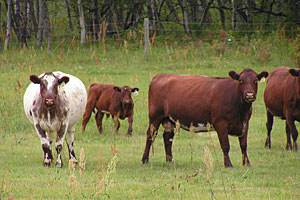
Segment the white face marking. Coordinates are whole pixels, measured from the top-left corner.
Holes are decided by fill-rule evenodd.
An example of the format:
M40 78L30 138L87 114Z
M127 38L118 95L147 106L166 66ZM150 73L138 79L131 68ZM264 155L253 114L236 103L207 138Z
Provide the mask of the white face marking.
M55 80L55 77L51 75L45 75L44 78L46 80L47 84L47 90L49 90L52 86Z
M133 94L134 96L138 96L138 91L136 89Z

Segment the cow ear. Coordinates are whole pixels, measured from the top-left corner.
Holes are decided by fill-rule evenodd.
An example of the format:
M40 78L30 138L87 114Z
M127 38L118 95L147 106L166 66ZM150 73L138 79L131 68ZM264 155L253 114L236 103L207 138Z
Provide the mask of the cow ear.
M264 71L262 72L261 73L257 75L257 77L259 81L263 78L267 78L269 74L268 72Z
M139 88L134 88L130 91L134 92L138 92L139 90Z
M36 84L40 84L41 82L41 80L35 75L31 75L30 78L31 82L35 83Z
M69 82L69 77L65 76L64 76L58 80L58 83L59 85L63 83L64 81L65 84Z
M138 94L139 88L134 88L130 91L132 91L134 96L138 96Z
M235 80L239 80L240 76L240 75L235 72L235 71L231 71L228 73L231 78Z
M121 92L121 88L116 86L113 88L116 92Z
M294 69L290 69L289 72L291 75L295 76L299 76L299 70Z

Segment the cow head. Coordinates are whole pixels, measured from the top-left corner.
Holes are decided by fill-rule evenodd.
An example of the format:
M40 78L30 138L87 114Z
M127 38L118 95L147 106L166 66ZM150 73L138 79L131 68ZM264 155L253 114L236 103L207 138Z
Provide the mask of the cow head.
M138 89L140 88L133 88L133 89L127 86L121 87L116 86L113 88L116 93L119 94L120 97L123 105L131 104L132 102L131 93L135 93L140 90Z
M243 101L244 101L247 103L251 103L255 101L257 92L257 81L260 81L264 76L265 78L268 76L268 72L264 71L259 74L258 74L254 71L251 69L245 69L240 73L238 74L234 71L230 71L229 74L230 77L235 80L238 81L238 89L242 96Z
M56 77L52 72L47 72L41 77L35 76L37 75L32 75L30 76L30 80L35 84L39 84L40 86L40 94L42 98L42 103L48 107L54 106L58 95L58 86L63 83L68 83L69 79L69 77L64 76L61 78Z

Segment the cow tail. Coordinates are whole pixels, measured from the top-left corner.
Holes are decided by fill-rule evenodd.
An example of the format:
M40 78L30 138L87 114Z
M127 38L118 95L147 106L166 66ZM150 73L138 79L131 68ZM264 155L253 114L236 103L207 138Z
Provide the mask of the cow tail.
M98 95L94 94L93 92L89 91L88 98L86 106L84 115L83 116L82 127L82 131L84 131L87 124L91 116L92 112L94 112L94 108L95 109L98 98Z

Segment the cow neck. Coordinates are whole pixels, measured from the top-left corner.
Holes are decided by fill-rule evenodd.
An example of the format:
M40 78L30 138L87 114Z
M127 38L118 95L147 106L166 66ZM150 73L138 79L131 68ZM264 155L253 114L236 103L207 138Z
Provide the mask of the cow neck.
M117 92L116 91L113 95L113 99L112 97L114 104L114 112L119 114L119 118L124 119L127 115L130 109L131 105L132 104L127 104L125 105L123 104L121 95Z
M40 115L42 115L41 117L45 118L43 119L48 119L48 113L50 117L51 122L52 121L57 117L60 117L58 116L60 112L60 102L59 98L56 98L54 104L55 105L50 107L46 106L41 100L41 111Z
M246 117L246 114L249 113L249 112L252 107L252 102L250 103L246 102L243 98L243 96L242 92L240 92L238 85L238 83L236 83L235 91L234 96L235 106L238 106L239 109L238 109L240 112L240 116L242 119L244 121Z

